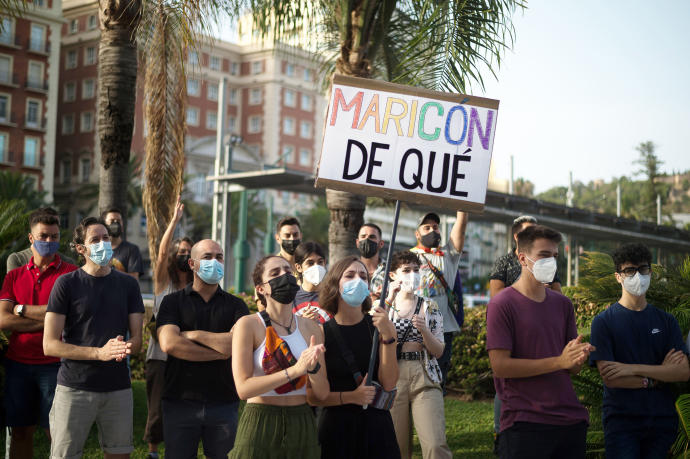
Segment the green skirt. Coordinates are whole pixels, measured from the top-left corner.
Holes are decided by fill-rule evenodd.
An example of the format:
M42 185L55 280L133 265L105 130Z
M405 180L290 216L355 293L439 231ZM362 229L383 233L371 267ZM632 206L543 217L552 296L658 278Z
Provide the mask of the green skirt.
M272 459L287 459L292 458L319 459L321 454L318 440L316 422L311 408L306 404L295 406L283 407L270 405L247 403L244 408L239 421L237 433L233 448L227 457L241 459L249 458Z

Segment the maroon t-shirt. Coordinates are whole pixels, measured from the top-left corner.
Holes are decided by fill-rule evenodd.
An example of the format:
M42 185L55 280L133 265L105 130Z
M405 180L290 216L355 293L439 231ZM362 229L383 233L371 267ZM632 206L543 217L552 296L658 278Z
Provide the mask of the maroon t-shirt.
M540 303L527 298L512 287L507 287L492 299L487 308L487 350L502 349L511 351L511 358L538 359L559 356L567 343L578 336L572 303L567 297L546 288L546 299ZM500 421L501 432L517 422L527 422L558 425L568 425L583 421L588 422L588 412L578 401L568 371L563 370L527 378L494 378L495 387L502 403Z

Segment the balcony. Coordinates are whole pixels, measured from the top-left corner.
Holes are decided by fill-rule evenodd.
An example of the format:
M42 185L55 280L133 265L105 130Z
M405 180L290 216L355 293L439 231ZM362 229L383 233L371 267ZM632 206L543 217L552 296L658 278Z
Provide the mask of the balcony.
M30 37L27 41L27 48L28 52L29 52L46 56L50 55L50 42L41 41L33 40Z
M48 91L48 82L44 80L45 81L38 81L27 77L26 81L25 86L27 90L46 94Z
M24 120L24 126L23 124L24 129L32 130L40 132L45 132L46 130L47 120L44 118L38 120L34 120L26 119L29 117L25 117Z
M15 113L6 113L4 114L0 114L0 126L12 127L16 127L17 123Z
M2 34L0 37L0 46L5 47L16 49L21 49L22 46L21 41L22 43L21 37L13 34Z
M19 88L19 78L16 72L11 74L7 73L0 73L0 86L7 86L15 88Z

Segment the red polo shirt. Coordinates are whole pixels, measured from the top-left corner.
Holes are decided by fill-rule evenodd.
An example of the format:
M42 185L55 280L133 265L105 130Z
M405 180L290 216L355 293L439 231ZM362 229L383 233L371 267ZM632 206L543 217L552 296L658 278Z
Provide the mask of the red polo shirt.
M5 300L17 304L24 304L28 308L38 305L46 305L56 279L61 275L79 269L75 265L65 262L56 254L54 259L43 272L35 265L32 257L27 265L15 269L7 273L0 294L0 300ZM43 331L23 333L19 332L12 332L10 336L9 347L6 355L8 359L27 364L44 364L60 362L59 358L46 357L43 352Z

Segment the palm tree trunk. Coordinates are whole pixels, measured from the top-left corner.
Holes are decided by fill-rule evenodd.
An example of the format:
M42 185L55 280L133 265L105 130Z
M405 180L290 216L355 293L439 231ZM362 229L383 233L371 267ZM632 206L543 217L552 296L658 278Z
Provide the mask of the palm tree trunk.
M354 194L346 192L327 189L326 194L327 205L330 212L329 237L329 260L331 264L349 255L357 254L355 241L358 235L358 232L363 223L363 216L366 205L366 197L361 195Z
M99 14L101 29L101 36L99 44L97 128L101 155L100 185L98 206L100 212L109 207L118 207L126 215L127 200L128 168L133 130L136 93L137 57L135 34L140 18L141 0L99 0Z

